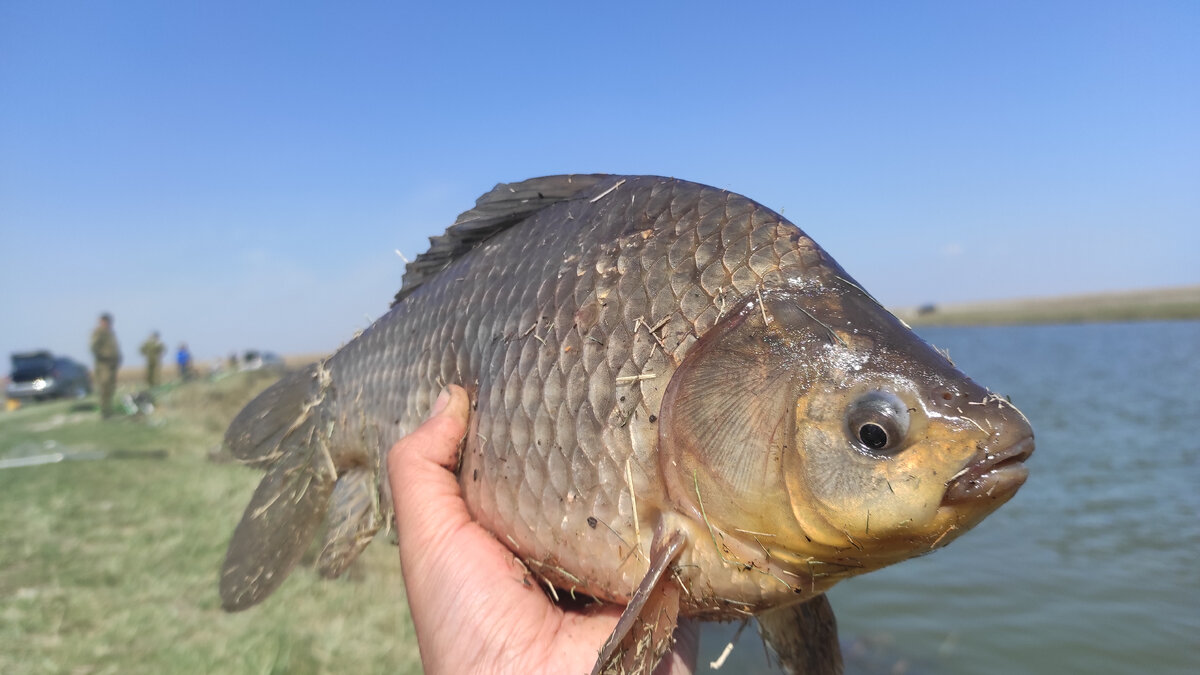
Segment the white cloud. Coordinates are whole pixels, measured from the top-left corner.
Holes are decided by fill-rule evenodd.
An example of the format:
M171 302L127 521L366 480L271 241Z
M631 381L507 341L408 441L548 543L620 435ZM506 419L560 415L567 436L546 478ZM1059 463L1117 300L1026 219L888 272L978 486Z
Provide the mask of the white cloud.
M964 254L965 250L964 246L960 243L954 242L950 242L941 246L940 251L942 256L951 258L960 256Z

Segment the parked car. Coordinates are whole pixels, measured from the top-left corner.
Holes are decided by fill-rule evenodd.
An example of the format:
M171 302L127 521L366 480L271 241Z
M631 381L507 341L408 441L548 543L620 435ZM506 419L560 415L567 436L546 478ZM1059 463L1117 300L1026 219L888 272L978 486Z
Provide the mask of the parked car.
M243 354L239 369L243 371L267 369L283 370L285 366L283 359L273 352L256 350L247 350Z
M13 399L28 399L41 400L62 397L82 398L92 392L92 385L88 368L67 357L55 357L50 351L25 352L11 354L12 369L6 389L7 397Z

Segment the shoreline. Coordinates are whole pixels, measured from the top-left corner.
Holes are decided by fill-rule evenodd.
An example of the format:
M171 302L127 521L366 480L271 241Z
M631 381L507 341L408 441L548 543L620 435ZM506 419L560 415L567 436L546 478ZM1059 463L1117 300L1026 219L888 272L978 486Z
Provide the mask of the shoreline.
M914 307L891 308L895 315L912 326L946 325L971 326L999 325L1178 320L1200 320L1200 285L1046 297L1025 298Z
M1039 324L1064 324L1110 322L1179 320L1200 320L1200 285L1057 296L1025 298L908 307L887 308L910 326L973 326ZM121 367L118 373L118 383L130 384L144 378L144 366L140 362ZM283 355L285 366L290 369L299 368L329 355L321 353ZM163 383L179 379L173 363L164 364ZM211 360L196 362L197 369L207 372L216 362Z

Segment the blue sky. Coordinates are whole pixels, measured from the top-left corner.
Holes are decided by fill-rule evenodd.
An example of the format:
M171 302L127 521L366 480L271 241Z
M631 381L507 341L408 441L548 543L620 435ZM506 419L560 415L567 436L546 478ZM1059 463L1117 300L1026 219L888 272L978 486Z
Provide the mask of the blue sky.
M412 257L496 182L571 171L673 175L730 189L784 212L885 304L904 305L1200 283L1200 2L563 3L429 3L43 2L6 0L0 10L0 352L43 347L87 358L87 337L100 310L112 311L128 363L149 331L158 328L171 346L186 340L201 359L253 346L288 353L331 350L384 311L404 269L395 249Z

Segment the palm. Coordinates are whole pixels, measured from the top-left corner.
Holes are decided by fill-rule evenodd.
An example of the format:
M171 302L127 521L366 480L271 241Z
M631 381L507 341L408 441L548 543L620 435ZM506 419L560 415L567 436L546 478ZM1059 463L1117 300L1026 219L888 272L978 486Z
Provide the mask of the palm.
M617 623L621 611L615 606L598 606L581 610L566 610L552 603L518 559L488 532L470 518L455 476L446 467L455 464L458 443L465 433L469 405L465 391L455 386L444 410L397 444L390 455L389 468L406 587L424 665L428 673L589 673L604 642ZM680 647L664 667L678 661L682 672L690 672L695 650L695 626L689 622L682 631Z

